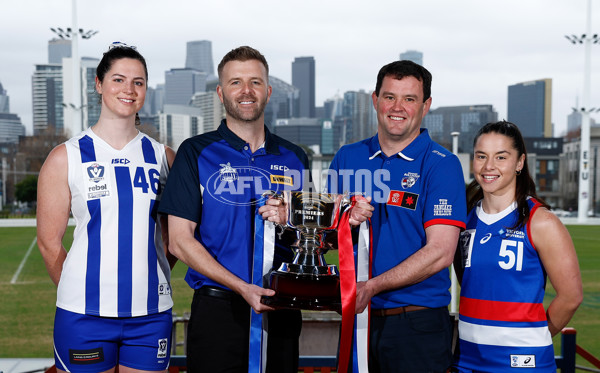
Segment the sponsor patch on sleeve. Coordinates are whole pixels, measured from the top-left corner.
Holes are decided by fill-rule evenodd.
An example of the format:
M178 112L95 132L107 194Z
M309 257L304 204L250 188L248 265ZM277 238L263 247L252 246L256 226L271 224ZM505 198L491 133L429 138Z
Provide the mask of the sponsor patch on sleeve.
M276 184L281 184L286 185L293 186L293 180L291 176L275 175L270 175L270 179L271 183Z
M417 194L407 192L391 190L387 203L389 205L401 207L413 210L417 209L416 208L419 195Z

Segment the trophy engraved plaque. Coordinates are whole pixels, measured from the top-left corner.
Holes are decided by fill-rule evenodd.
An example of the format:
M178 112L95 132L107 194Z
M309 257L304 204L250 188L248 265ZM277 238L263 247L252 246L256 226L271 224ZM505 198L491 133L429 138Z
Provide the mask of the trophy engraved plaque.
M283 199L287 205L288 213L286 227L295 230L298 240L291 246L295 254L292 263L282 263L277 270L271 271L268 281L268 286L277 292L274 296L261 298L261 302L267 305L280 308L341 311L340 280L337 267L326 263L324 255L329 249L337 249L337 245L324 242L325 236L335 231L338 225L340 216L344 209L350 205L349 199L345 195L308 192L294 192L284 191Z

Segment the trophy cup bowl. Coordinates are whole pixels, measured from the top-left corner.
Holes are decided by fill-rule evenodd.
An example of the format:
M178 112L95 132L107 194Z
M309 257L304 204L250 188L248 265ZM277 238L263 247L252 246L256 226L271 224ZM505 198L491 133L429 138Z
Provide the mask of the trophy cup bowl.
M277 292L274 296L261 298L261 303L278 308L341 311L340 284L339 273L336 265L328 265L325 260L324 255L329 249L337 249L336 245L324 242L326 235L335 231L338 225L341 212L349 205L349 201L345 195L297 191L298 192L283 191L283 199L287 206L288 213L286 227L295 230L298 240L291 246L295 253L292 263L282 263L278 269L271 272L268 279L269 287Z

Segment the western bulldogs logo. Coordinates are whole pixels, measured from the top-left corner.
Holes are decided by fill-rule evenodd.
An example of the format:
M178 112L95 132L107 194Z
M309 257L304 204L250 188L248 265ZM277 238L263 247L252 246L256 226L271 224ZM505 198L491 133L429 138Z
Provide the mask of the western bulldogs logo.
M92 182L93 180L96 184L97 183L103 179L105 170L104 166L100 165L97 163L93 163L87 168L87 172L89 177Z
M402 179L401 181L401 185L403 189L405 189L413 187L416 183L420 176L421 175L419 175L415 173L406 173Z

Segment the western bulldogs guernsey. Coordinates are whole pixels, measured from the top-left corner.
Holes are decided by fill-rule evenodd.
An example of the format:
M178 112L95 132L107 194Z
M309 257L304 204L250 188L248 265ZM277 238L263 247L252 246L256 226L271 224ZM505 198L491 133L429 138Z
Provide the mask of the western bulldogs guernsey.
M486 214L481 207L481 203L469 213L466 230L461 234L459 245L462 254L464 271L460 300L459 333L459 352L456 359L457 367L471 370L491 372L513 371L517 368L545 372L556 371L554 352L543 303L546 281L546 273L531 240L528 222L520 229L511 229L518 216L516 202L498 214ZM530 219L540 205L535 199L529 199Z
M121 150L116 150L88 129L65 143L68 156L68 181L71 194L71 210L76 223L73 244L64 263L57 294L57 307L76 313L108 317L129 317L153 314L170 309L173 304L170 293L170 268L164 253L159 222L157 218L157 202L166 180L168 165L164 146L140 133Z

